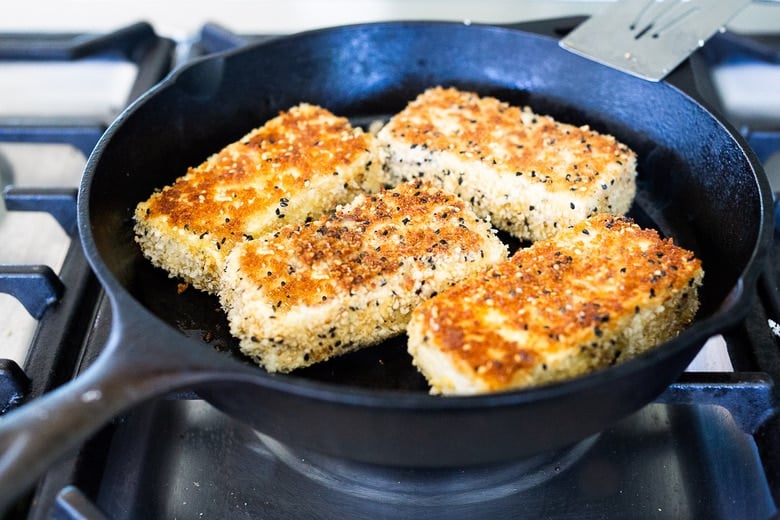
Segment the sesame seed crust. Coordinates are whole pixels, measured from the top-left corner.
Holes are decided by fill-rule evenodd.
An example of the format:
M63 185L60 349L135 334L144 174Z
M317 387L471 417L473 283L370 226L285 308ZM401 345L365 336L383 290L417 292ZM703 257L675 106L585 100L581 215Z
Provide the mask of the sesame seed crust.
M276 232L236 247L228 258L220 292L220 300L227 311L232 333L239 338L242 351L271 371L288 371L375 343L403 332L412 309L421 302L466 276L506 258L507 249L487 222L473 214L459 199L422 181L409 181L393 189L358 196L351 204L339 208L334 215L300 225L288 225Z
M338 117L321 107L304 103L283 112L211 156L197 167L192 167L172 184L155 193L135 208L136 239L152 262L191 283L197 288L215 293L219 271L228 252L238 243L290 222L300 222L317 217L365 190L374 191L380 187L380 168L374 136L352 127L346 118Z
M661 239L655 230L642 229L626 217L599 215L562 231L552 239L537 242L482 274L469 278L419 306L415 311L409 325L409 349L419 369L426 375L435 393L478 393L534 386L572 377L633 357L674 336L692 320L698 308L697 290L703 277L700 261L690 252L673 244L672 239Z
M425 91L391 119L378 134L385 172L389 183L418 177L432 179L470 203L479 216L489 216L495 226L522 239L535 240L545 238L575 222L601 212L619 215L627 212L635 195L636 153L610 135L598 133L587 126L576 126L559 122L551 117L534 113L530 108L513 106L494 98L452 88L435 87Z

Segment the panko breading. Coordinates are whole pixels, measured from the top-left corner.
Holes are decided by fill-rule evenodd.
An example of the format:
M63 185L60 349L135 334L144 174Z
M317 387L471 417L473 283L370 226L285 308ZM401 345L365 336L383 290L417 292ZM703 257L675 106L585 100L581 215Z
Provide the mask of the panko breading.
M378 133L386 178L390 184L413 178L431 179L468 202L478 215L490 218L493 225L523 240L533 241L546 238L559 230L598 213L621 215L628 211L635 195L636 157L634 152L611 136L598 133L587 126L575 126L558 122L548 116L536 114L529 108L519 108L493 98L451 88L434 87L425 91L392 118Z
M186 281L196 288L215 293L225 258L231 249L244 239L262 235L287 223L297 223L318 217L366 190L375 191L380 188L380 169L374 137L321 107L303 103L284 112L211 156L207 160L137 206L135 213L136 241L153 264Z
M463 278L507 258L508 251L487 222L473 214L460 199L422 181L411 181L373 195L361 195L333 215L300 225L288 225L273 233L238 245L228 257L220 288L220 301L226 310L232 334L239 338L242 351L270 371L288 372L381 341L404 331L412 310L416 305Z
M641 228L625 217L599 215L515 253L510 259L479 275L470 278L420 305L414 312L408 328L408 347L416 365L428 380L435 394L473 394L539 385L577 376L635 356L677 335L694 317L699 305L697 292L703 277L701 263L693 253L675 245L670 239L661 239L655 230Z

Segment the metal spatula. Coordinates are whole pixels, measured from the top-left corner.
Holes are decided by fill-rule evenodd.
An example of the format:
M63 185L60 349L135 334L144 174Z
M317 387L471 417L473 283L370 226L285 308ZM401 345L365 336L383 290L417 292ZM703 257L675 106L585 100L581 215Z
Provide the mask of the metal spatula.
M751 0L618 0L581 24L561 41L561 47L603 64L639 77L658 82L700 47Z

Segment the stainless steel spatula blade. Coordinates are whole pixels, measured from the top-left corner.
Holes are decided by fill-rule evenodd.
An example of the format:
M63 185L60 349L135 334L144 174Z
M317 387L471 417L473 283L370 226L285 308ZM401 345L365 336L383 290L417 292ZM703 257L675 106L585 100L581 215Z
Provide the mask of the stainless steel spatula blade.
M710 37L723 28L728 21L752 0L618 0L584 22L559 42L563 48L608 66L651 81L659 81L706 42Z

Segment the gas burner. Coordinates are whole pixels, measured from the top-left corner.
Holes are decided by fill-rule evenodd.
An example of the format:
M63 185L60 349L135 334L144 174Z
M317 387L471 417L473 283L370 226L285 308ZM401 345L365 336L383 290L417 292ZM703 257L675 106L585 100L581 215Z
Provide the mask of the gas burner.
M596 436L565 450L520 463L459 470L402 469L358 464L293 449L263 435L200 400L168 398L145 404L108 428L75 459L75 465L50 472L47 486L57 497L58 509L84 512L83 502L114 519L219 517L229 513L237 517L275 519L300 518L498 518L580 518L583 511L597 511L600 517L621 517L629 509L635 519L668 515L677 518L739 518L749 513L756 518L766 518L774 511L770 491L751 437L742 431L725 408L718 406L652 404ZM73 488L65 487L75 473L82 495L73 503ZM89 472L89 464L99 464L103 471L99 476Z
M290 448L270 437L258 432L259 445L255 449L268 451L277 459L299 474L334 492L381 504L414 504L421 507L449 507L490 502L540 486L564 472L583 456L596 442L598 435L586 439L567 449L535 456L525 460L484 467L471 467L456 469L397 468L377 466L344 460Z

